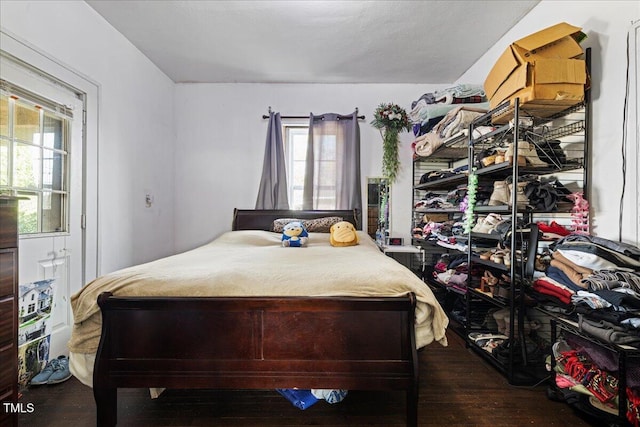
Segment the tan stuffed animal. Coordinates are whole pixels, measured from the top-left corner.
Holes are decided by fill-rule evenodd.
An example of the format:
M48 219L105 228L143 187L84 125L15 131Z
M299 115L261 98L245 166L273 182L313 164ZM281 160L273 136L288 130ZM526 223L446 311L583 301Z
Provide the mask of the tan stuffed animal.
M330 245L340 247L357 245L359 242L359 238L357 234L354 226L349 222L345 221L341 221L331 226L330 231Z

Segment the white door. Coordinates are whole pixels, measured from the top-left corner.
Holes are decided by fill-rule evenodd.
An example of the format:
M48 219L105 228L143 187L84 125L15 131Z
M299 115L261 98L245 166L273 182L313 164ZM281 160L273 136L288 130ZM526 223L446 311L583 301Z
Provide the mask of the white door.
M67 343L70 336L73 319L69 299L83 284L83 239L82 220L83 198L83 106L82 97L63 84L3 55L0 76L2 80L0 143L0 191L9 191L22 198L19 204L19 281L20 285L19 312L19 345L24 349L30 345L37 349L40 360L68 354ZM48 354L39 354L48 348Z

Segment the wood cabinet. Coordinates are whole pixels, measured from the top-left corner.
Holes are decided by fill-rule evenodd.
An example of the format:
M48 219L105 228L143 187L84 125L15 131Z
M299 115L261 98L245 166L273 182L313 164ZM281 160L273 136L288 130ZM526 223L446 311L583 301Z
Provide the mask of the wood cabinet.
M18 283L18 238L17 219L18 201L14 198L0 196L0 402L17 403L18 395L17 368L18 364L17 353L17 305ZM0 408L0 426L17 426L17 414L12 414L4 404Z

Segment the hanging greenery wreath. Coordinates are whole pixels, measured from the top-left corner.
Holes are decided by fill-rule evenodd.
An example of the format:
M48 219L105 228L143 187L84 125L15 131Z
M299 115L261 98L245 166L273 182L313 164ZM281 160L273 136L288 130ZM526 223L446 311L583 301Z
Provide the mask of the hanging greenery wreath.
M387 178L391 184L394 182L397 176L400 167L398 155L399 135L400 131L407 131L411 130L411 125L406 111L401 107L396 104L388 103L381 103L375 111L374 118L371 122L371 125L380 130L383 140L383 159L382 170L383 176Z

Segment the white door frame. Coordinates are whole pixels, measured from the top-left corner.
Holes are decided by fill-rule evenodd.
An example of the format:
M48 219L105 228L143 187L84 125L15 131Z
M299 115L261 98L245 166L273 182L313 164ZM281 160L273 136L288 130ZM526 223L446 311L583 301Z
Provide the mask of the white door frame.
M98 190L98 124L101 88L99 84L91 79L43 52L0 27L0 45L5 52L39 70L65 83L78 92L83 94L85 117L85 132L83 136L83 201L82 205L84 227L82 264L83 268L83 285L98 276L99 270L99 255Z
M630 78L629 87L629 94L630 98L628 114L629 120L628 126L627 157L632 162L626 170L635 170L635 191L630 194L631 201L626 204L629 206L631 218L636 218L635 230L630 230L631 238L635 238L635 244L640 247L640 213L639 209L640 191L640 125L639 121L640 111L640 79L637 74L640 73L640 20L636 20L631 26L629 34L630 65L629 74Z

